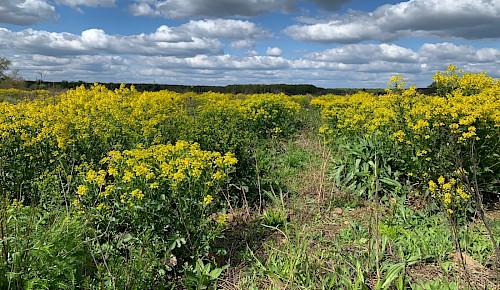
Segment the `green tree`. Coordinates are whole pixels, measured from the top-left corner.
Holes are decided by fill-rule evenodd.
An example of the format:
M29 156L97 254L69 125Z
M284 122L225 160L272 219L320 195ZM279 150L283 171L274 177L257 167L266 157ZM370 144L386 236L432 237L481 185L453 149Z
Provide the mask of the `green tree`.
M16 69L14 70L9 71L9 69L11 64L10 60L4 57L0 56L0 88L20 88L18 89L25 87L25 83L23 78L20 75L20 71ZM10 72L8 74L7 71L8 71Z
M11 64L11 61L8 59L0 56L0 79L2 80L8 77L5 74L5 73L9 68Z

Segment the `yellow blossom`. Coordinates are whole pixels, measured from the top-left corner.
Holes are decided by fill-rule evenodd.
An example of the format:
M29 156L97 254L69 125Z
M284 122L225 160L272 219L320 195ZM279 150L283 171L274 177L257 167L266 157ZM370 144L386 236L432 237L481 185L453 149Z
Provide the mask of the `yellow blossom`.
M212 178L216 180L219 180L223 178L224 176L224 174L220 171L218 171L212 175Z
M452 198L451 193L445 193L443 197L443 202L446 204L451 204L451 200L452 202L451 198L451 196Z
M97 177L97 173L93 170L89 170L86 174L86 181L91 182L92 182L96 181Z
M118 171L116 167L112 166L111 165L108 169L108 174L111 176L116 176L118 173Z
M203 202L205 202L203 203L207 205L209 204L213 201L213 197L212 195L209 195L205 196Z
M435 182L431 180L431 181L428 182L428 186L430 191L433 192L435 192L437 190L437 186Z
M135 177L134 173L131 172L127 170L124 172L123 179L124 182L130 182L134 177L135 179Z
M129 194L133 197L138 199L142 199L144 196L143 191L139 189L136 189L134 190Z
M87 192L87 187L84 185L79 185L77 188L77 194L80 196L84 196Z
M456 190L457 194L462 198L465 199L469 199L470 197L470 195L465 192L462 187L458 187Z

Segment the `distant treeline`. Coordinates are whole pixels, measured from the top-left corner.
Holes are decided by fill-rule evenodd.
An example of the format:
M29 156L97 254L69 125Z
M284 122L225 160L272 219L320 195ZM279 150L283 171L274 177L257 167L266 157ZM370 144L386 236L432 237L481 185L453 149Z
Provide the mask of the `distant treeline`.
M384 93L384 89L341 88L322 88L307 84L249 84L218 86L195 86L179 85L157 84L133 83L126 83L127 88L134 84L137 91L154 91L167 90L180 93L191 92L201 93L210 91L214 92L238 94L239 93L245 94L264 93L283 93L289 95L304 95L308 94L318 96L316 95L334 94L341 95L352 94L362 90L376 94L380 94ZM69 89L73 89L82 85L89 87L94 84L81 81L42 82L40 81L26 81L26 86L31 88L58 89L64 90ZM112 90L120 87L121 83L99 83Z
M240 93L245 94L278 93L283 93L289 95L306 95L308 94L316 96L328 94L343 95L353 94L362 91L380 95L385 93L385 89L379 88L323 88L308 84L239 84L223 86L203 86L199 85L195 86L159 84L131 83L126 83L127 88L134 84L137 91L154 91L167 90L180 93L191 92L201 93L210 91L215 92L236 94ZM73 89L82 85L88 88L94 84L82 81L43 82L39 81L25 81L26 87L33 88L37 88L61 90ZM121 83L99 83L111 90L119 88ZM433 88L419 88L418 92L426 94L432 93Z

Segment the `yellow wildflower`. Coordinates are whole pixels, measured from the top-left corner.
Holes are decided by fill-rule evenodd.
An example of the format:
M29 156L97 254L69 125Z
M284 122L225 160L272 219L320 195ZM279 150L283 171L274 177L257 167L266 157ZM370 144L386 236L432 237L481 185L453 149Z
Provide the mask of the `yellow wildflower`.
M140 199L141 199L145 196L144 195L141 189L136 189L132 191L130 195L135 198Z
M437 186L435 182L431 180L431 181L428 182L428 186L430 191L433 192L435 192L437 190Z
M80 196L84 196L87 192L87 187L84 185L79 185L77 188L77 194Z
M126 182L130 182L134 177L135 179L135 177L134 173L131 172L127 170L124 172L123 181Z
M179 170L179 171L176 172L170 175L169 178L171 178L174 182L174 184L176 184L182 181L183 179L184 181L185 176L183 172Z
M118 171L116 167L114 166L109 166L108 170L108 174L111 176L116 176L118 173Z
M192 170L191 174L193 177L197 177L201 176L201 171L197 168L196 168Z
M209 204L213 201L213 197L212 195L209 195L205 196L203 202L205 202L203 203L207 205Z
M216 180L219 180L223 178L224 176L224 174L220 171L218 171L212 175L212 178Z
M443 200L445 204L451 204L452 200L451 199L451 193L445 193L443 197Z
M458 187L456 191L459 196L464 199L469 199L470 197L470 195L465 192L462 188L463 187Z
M92 169L90 170L86 173L86 181L91 182L92 182L96 181L97 177L97 173L93 170Z

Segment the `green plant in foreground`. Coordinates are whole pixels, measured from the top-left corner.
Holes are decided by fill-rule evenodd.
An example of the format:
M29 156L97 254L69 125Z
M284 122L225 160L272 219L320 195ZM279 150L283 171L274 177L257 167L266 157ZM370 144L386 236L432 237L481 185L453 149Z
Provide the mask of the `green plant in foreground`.
M54 205L51 213L37 207L25 206L21 202L15 201L9 204L4 203L1 212L2 239L0 250L0 289L73 289L88 284L87 276L91 275L93 271L91 254L85 242L85 221L77 217L67 215L63 209Z
M198 290L207 289L217 289L217 280L221 275L223 271L227 269L230 265L226 265L220 268L216 267L212 269L211 263L205 263L200 259L198 259L195 266L193 270L186 272L186 277L182 282L185 287L189 289L194 289Z

